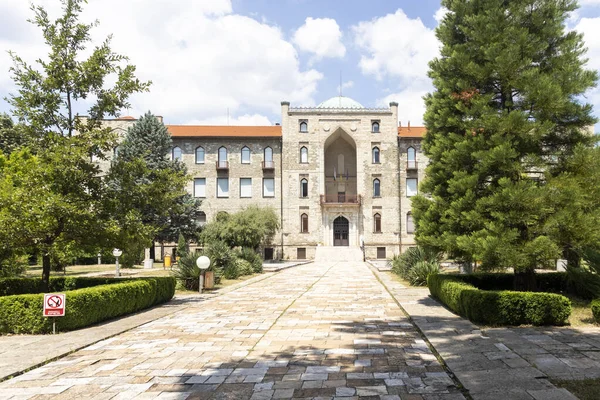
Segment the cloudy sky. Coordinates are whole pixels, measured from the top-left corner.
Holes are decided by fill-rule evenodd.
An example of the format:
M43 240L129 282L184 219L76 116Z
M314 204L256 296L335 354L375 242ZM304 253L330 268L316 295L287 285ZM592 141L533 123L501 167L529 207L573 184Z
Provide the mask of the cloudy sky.
M150 92L133 96L131 109L123 111L123 115L137 116L148 110L165 117L165 122L171 124L226 124L229 111L229 124L248 125L272 124L280 120L280 102L287 99L294 106L311 106L339 93L341 71L343 93L369 107L386 105L391 101L398 101L400 121L421 125L424 108L422 96L433 88L426 75L428 61L437 55L439 44L433 32L443 14L439 0L197 0L90 0L83 13L84 21L99 20L100 25L92 31L97 44L109 34L113 35L112 47L115 51L128 56L137 69L139 77L153 82ZM30 62L47 53L39 31L27 21L32 15L26 0L0 0L0 50L0 77L0 98L16 91L8 71L11 61L6 51L11 49ZM600 0L579 0L583 7L569 19L569 28L584 33L589 52L589 68L600 69ZM59 0L34 0L46 7L52 16L57 16L60 9ZM600 117L600 89L589 92L587 98L595 105L596 115ZM0 100L0 112L9 110L5 102Z

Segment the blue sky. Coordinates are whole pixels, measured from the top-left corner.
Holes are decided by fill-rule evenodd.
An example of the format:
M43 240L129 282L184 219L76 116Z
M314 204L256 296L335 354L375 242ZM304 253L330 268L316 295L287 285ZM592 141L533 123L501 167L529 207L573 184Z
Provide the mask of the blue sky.
M179 124L272 124L280 120L280 101L288 100L295 106L316 104L338 94L341 70L344 94L367 106L381 106L393 101L399 102L399 118L404 123L421 124L424 108L421 97L432 89L427 73L427 62L437 54L439 44L433 32L442 13L439 1L429 0L366 1L266 0L90 0L81 19L89 21L96 18L101 22L92 35L97 42L113 33L112 49L130 57L141 78L154 81L150 92L133 96L130 108L122 114L137 116L148 110L165 117L165 122ZM26 0L0 0L0 48L13 50L27 60L32 61L47 53L38 31L25 20L31 16ZM590 68L600 68L600 0L582 0L583 7L569 20L569 28L583 32L589 49ZM0 94L2 98L15 90L9 75L3 72L0 76ZM59 0L39 0L54 17L61 9ZM600 90L592 90L586 98L600 111ZM7 71L12 62L3 51L0 55L0 71ZM8 106L0 100L0 111L8 111ZM78 105L83 114L87 103Z

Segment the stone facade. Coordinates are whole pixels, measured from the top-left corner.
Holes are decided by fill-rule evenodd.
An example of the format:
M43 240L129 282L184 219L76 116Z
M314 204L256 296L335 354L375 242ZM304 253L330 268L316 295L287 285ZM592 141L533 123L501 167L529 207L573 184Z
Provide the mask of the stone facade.
M268 257L291 259L304 258L313 259L318 246L358 246L364 242L366 258L389 258L415 244L413 234L407 231L407 217L411 206L407 178L413 186L423 179L427 159L420 150L424 128L398 128L398 105L391 102L389 108L366 109L349 98L338 97L311 108L297 108L284 101L281 107L281 127L197 127L167 126L173 135L173 145L181 150L181 157L193 179L188 185L189 192L202 199L202 208L209 222L221 211L232 213L252 204L273 207L281 217L281 229L267 253ZM125 118L105 122L123 134L135 120ZM218 195L217 179L227 179L229 189L227 197ZM248 148L251 156L246 158L242 158L242 148ZM203 163L196 153L200 146L204 151ZM223 149L227 150L226 160L218 158L224 156ZM408 157L413 148L415 157ZM240 189L243 178L244 194ZM251 194L247 189L251 181Z

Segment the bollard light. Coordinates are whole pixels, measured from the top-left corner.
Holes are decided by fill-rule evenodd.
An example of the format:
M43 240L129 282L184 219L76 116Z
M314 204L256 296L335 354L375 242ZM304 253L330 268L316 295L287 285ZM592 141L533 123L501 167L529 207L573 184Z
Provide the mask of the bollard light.
M201 256L197 258L196 263L197 267L200 269L199 286L199 293L202 293L204 282L204 272L209 268L210 264L210 259L206 256Z
M122 250L115 248L112 253L116 260L116 268L115 277L119 277L120 276L119 265L119 258L122 254Z

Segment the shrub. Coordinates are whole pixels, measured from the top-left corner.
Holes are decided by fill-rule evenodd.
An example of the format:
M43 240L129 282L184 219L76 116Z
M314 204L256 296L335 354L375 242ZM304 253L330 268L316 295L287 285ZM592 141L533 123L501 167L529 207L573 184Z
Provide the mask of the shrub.
M250 275L254 273L253 267L251 263L250 262L246 260L241 258L237 258L235 262L240 275L242 276L246 275Z
M413 247L408 249L403 253L397 256L392 259L392 272L396 273L402 278L410 281L411 277L411 270L419 263L423 262L437 265L437 269L439 270L439 264L443 254L431 249L422 247ZM424 268L429 268L429 271L433 269L430 265L429 267L419 266L420 274L424 273ZM412 273L412 277L419 277L418 273ZM425 281L420 284L425 286ZM417 281L421 281L419 278Z
M25 272L27 267L27 256L19 256L11 254L5 256L0 252L0 278L11 277L19 276Z
M591 308L594 319L597 323L600 323L600 299L596 299L591 302Z
M58 331L68 331L88 326L98 322L135 312L168 301L173 297L175 289L175 280L169 276L158 278L145 278L126 280L121 279L116 283L66 291L66 308L65 317L55 318ZM16 295L0 297L0 333L49 333L52 328L51 320L42 316L43 302L43 293Z
M557 294L534 292L495 291L481 290L470 284L463 281L456 276L441 274L436 274L428 276L428 285L432 296L440 300L456 313L475 322L493 325L519 325L523 324L544 325L564 325L567 321L571 311L570 301L565 297Z
M222 275L223 278L228 279L237 279L241 274L238 263L239 259L235 259L227 265L223 270Z
M201 254L196 252L194 253L187 254L181 257L177 265L172 269L171 274L185 289L190 290L198 291L199 287L199 282L200 270L196 264L196 260Z
M515 275L512 273L473 273L469 274L445 274L445 276L450 276L462 281L470 284L481 290L513 290ZM567 292L567 274L563 272L557 273L553 272L551 273L543 273L535 275L538 288L539 291L559 293Z
M247 261L251 264L254 273L263 273L263 262L261 256L257 252L250 248L245 247L247 248L243 248L237 252L237 257L243 259Z
M577 294L580 298L589 299L600 298L600 276L583 267L576 268L567 267L568 287L569 292Z
M434 262L418 261L412 268L408 270L407 278L412 286L426 286L428 276L432 274L439 274L439 264Z
M219 283L221 276L226 268L227 268L235 261L235 255L233 251L225 242L219 241L214 241L207 245L204 250L204 254L210 258L211 262L209 269L215 272L215 283Z
M0 296L5 296L23 294L34 294L46 292L67 291L114 283L122 283L124 279L114 278L78 277L67 277L62 276L58 277L51 277L47 291L41 278L8 278L0 279Z

